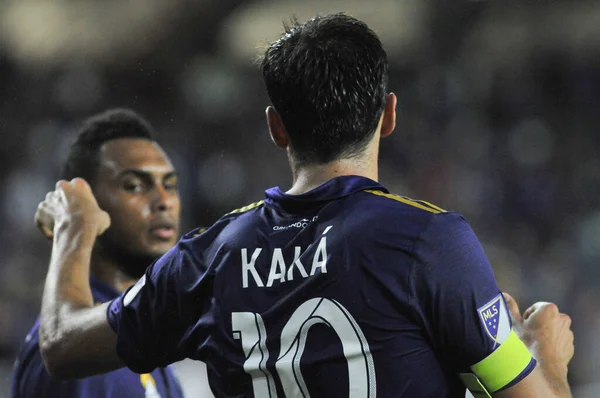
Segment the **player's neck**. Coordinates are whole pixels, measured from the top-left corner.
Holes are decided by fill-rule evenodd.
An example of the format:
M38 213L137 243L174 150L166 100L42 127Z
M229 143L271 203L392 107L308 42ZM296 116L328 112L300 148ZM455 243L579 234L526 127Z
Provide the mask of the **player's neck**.
M136 279L128 275L120 268L107 256L103 254L101 250L94 250L92 255L91 264L91 269L90 271L92 275L101 281L109 285L119 292L122 293L136 282Z
M366 177L378 182L378 175L377 154L374 155L348 159L341 159L325 164L301 166L292 166L293 178L293 186L287 192L288 194L297 195L305 193L334 178L344 176L354 175Z

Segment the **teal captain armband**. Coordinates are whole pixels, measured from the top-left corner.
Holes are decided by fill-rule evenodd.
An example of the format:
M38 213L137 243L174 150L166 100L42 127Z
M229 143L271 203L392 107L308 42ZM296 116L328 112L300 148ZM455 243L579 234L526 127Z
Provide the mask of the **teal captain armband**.
M527 368L533 358L527 348L512 329L507 338L494 352L484 359L471 367L472 373L468 373L460 374L459 376L465 385L472 393L476 397L491 397L490 394L500 390L508 385L513 381Z

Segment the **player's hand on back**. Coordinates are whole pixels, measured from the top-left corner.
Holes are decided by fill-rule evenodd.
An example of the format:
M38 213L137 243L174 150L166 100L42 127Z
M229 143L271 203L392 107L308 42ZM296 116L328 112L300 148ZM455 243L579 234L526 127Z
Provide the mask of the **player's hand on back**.
M511 316L514 330L528 348L533 356L538 362L544 374L549 381L566 379L569 364L574 354L574 334L570 328L571 320L569 316L560 312L555 304L547 302L537 302L530 307L521 315L516 301L509 295L505 293L505 297Z
M44 201L39 204L35 216L35 221L42 234L49 239L52 239L57 228L65 227L76 228L81 230L90 232L94 237L102 234L110 225L110 218L107 212L100 209L89 185L86 181L80 178L76 178L70 181L61 180L57 182L55 190L48 193Z

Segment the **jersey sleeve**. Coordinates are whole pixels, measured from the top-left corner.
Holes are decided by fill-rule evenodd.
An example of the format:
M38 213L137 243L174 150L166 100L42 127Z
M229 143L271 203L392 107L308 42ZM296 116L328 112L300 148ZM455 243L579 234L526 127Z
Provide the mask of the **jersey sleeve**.
M533 370L536 364L528 350L513 330L508 310L502 294L498 287L490 264L475 234L463 217L455 213L435 214L415 245L416 264L412 271L413 296L416 315L424 325L435 350L451 370L459 374L466 384L473 384L473 376L491 393L504 389L519 382Z
M198 250L198 244L193 242L202 231L193 231L182 238L178 244L148 268L145 274L138 282L110 304L107 311L109 323L117 335L117 352L119 356L130 369L138 373L149 373L158 367L163 367L189 356L188 338L202 315L208 311L213 278L206 266L204 252Z

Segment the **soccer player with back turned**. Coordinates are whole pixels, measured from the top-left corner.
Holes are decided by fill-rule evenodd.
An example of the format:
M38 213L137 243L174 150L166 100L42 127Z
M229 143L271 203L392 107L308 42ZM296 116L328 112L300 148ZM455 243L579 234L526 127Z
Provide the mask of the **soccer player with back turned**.
M381 139L394 130L396 97L387 93L387 56L377 36L361 21L335 13L294 25L267 50L261 67L272 106L267 108L267 121L273 142L288 152L294 184L285 192L277 187L266 190L266 199L226 214L203 234L196 230L185 235L175 247L148 269L144 277L123 295L104 306L92 308L86 278L64 279L76 269L83 275L90 265L87 249L111 222L99 207L84 180L61 181L45 203L53 211L54 251L44 292L40 335L42 351L49 371L59 377L83 376L126 365L136 372L145 372L187 357L207 362L211 388L217 397L464 397L466 384L479 396L508 397L570 397L566 374L574 348L569 319L552 304L539 303L520 316L514 300L501 294L487 259L473 231L461 216L428 203L392 195L378 181L377 157ZM88 341L106 349L89 350Z
M107 302L117 297L143 275L148 265L174 245L178 239L180 206L176 173L168 157L154 139L152 127L141 117L132 111L124 109L114 109L91 117L83 123L67 155L62 173L64 178L84 177L90 183L100 206L111 215L112 227L96 241L92 250L90 276L92 300L86 304ZM13 371L12 398L181 398L183 394L172 369L165 367L140 375L125 368L105 374L78 380L55 380L46 372L38 343L38 322L26 337ZM89 349L95 349L91 340Z

